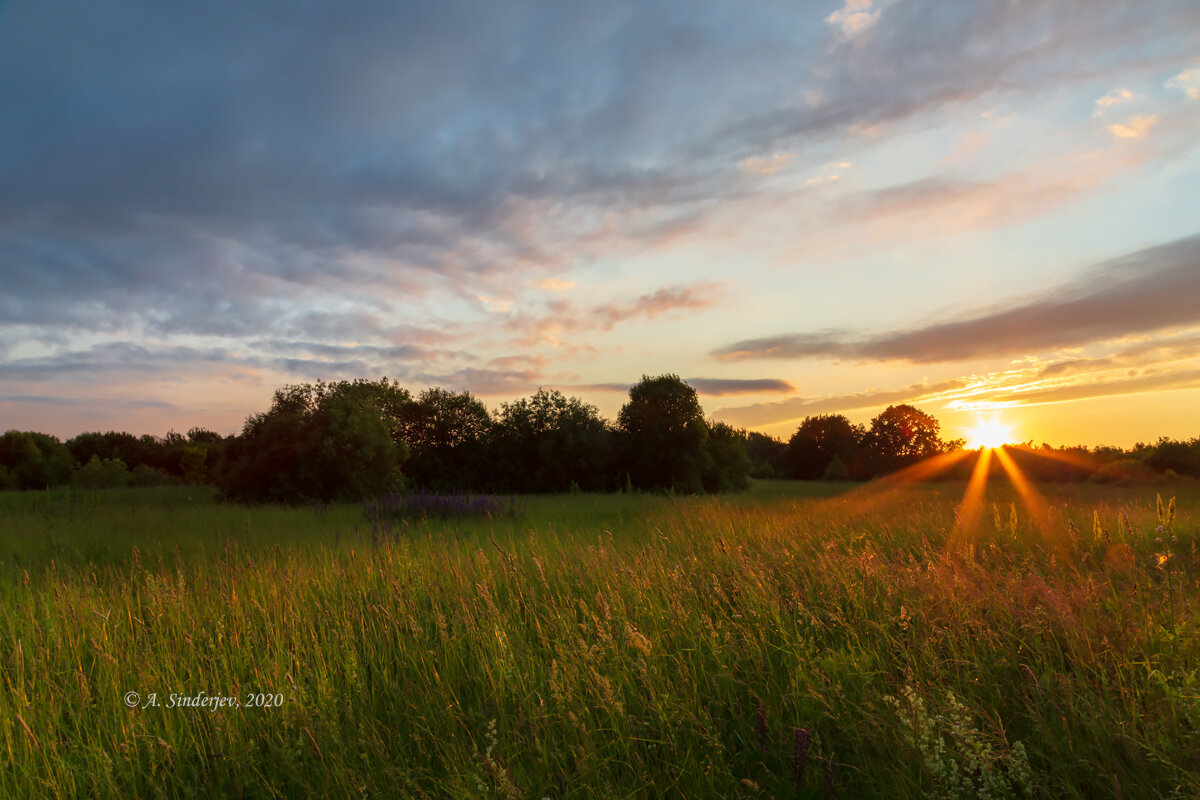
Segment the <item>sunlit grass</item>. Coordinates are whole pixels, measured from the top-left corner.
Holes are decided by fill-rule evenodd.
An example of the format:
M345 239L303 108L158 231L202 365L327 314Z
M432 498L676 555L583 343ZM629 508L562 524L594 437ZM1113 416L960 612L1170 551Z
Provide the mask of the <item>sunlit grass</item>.
M822 484L760 483L746 495L706 498L616 495L530 498L523 519L418 522L379 532L356 506L291 509L221 505L200 490L0 495L0 668L4 677L0 736L9 767L0 773L0 797L826 797L976 796L981 790L1039 797L1196 796L1200 733L1196 489L1182 485L1168 521L1153 490L1039 486L1036 516L1006 481L970 491L961 483L894 487L887 499ZM281 709L128 709L121 698L128 693L283 694Z

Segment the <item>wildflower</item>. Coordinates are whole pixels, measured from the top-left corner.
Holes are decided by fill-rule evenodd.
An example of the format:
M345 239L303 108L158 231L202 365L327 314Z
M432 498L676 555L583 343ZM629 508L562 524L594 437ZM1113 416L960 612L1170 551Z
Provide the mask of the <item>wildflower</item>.
M757 738L760 749L765 749L767 744L769 731L767 722L765 710L760 701L756 707L755 716L755 722Z
M793 783L796 788L802 787L809 756L810 736L808 729L796 728L794 732L793 751Z

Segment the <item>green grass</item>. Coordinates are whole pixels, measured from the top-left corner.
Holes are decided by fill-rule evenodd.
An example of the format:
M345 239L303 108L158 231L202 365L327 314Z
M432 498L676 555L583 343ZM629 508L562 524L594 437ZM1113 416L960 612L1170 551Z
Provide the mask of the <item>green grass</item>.
M595 495L528 498L524 518L372 528L357 506L288 509L221 505L203 488L0 494L0 744L8 764L0 774L2 797L825 797L831 787L838 797L1192 797L1200 795L1199 492L1194 484L1150 488L1042 487L1049 511L1042 525L1007 487L992 485L977 531L954 531L962 484L919 486L879 495L844 486L759 481L748 494L713 498ZM193 694L282 694L281 708L165 708L171 693ZM1161 531L1155 492L1178 499L1170 532ZM121 698L132 689L161 706L130 709Z

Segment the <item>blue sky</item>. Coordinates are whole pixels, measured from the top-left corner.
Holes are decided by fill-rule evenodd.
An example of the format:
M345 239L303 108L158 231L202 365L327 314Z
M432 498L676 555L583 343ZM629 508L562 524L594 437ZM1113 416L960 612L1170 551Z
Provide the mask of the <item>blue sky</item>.
M839 412L863 422L891 402L911 402L936 415L953 436L982 417L1003 417L1021 440L1097 444L1200 435L1200 153L1200 6L1194 3L893 2L799 3L614 2L605 4L328 2L305 0L189 4L10 0L0 5L0 425L71 435L108 428L157 433L198 424L232 433L285 382L389 375L415 390L431 385L473 391L491 406L551 386L581 396L612 418L639 376L673 371L694 383L710 416L787 437L806 414Z

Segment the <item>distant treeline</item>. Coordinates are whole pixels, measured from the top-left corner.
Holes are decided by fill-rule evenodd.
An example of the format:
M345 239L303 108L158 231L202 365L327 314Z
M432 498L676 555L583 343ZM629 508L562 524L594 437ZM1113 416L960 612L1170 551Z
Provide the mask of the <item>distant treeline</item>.
M174 482L215 483L229 499L257 502L355 501L402 489L463 490L514 493L553 493L573 491L657 490L693 493L739 490L748 486L750 477L865 481L963 446L962 440L943 441L937 419L909 405L891 406L863 427L838 414L807 417L788 441L706 420L694 389L674 375L645 377L632 387L615 423L601 418L596 407L557 391L542 391L491 411L470 393L431 388L415 396L389 379L291 384L276 391L270 408L247 419L240 434L226 437L202 428L156 437L114 432L81 434L65 442L42 433L10 431L0 436L0 489L37 489L70 484L86 488L153 485ZM1175 475L1200 476L1200 439L1184 442L1165 440L1128 449L1010 447L1014 462L1032 479L1051 481L1128 481ZM970 467L968 459L948 475L961 478Z

